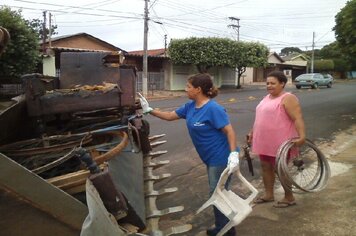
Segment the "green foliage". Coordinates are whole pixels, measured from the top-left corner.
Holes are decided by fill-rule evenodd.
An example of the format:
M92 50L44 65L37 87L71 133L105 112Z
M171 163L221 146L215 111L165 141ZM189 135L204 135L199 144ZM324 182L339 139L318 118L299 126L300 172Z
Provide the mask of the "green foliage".
M260 43L255 43L235 41L225 38L198 38L192 37L192 38L172 40L168 49L171 60L176 64L192 64L197 66L199 72L206 72L210 67L219 66L226 66L237 70L238 74L238 83L237 87L240 88L240 78L242 74L246 69L246 67L262 67L267 65L268 48L264 45Z
M28 22L22 18L21 11L14 11L7 7L0 7L0 25L7 29L10 34L10 41L6 48L4 53L0 56L0 77L16 77L18 78L22 75L28 73L33 73L39 60L38 41L38 34L31 27Z
M338 43L337 41L334 42L324 46L320 51L320 55L323 59L327 59L338 58L342 57L342 53Z
M305 51L301 54L304 56L310 60L311 60L313 52L313 50L307 50L309 51ZM320 49L314 49L314 57L315 61L317 59L323 59L320 56Z
M38 33L40 39L42 40L43 34L43 20L37 19L33 19L30 21L28 21L28 23L31 27L32 28ZM56 29L57 29L57 25L51 25L51 35L55 35L57 34ZM45 28L46 38L48 38L50 34L49 29L50 28Z
M334 66L334 71L342 72L346 72L351 70L351 67L347 60L343 58L335 58L334 60L333 58Z
M206 72L207 69L214 66L224 66L233 67L234 65L230 55L230 49L233 45L234 41L228 39L214 38L199 38L191 37L193 38L181 39L176 39L171 41L169 47L169 55L172 61L177 64L192 64L197 66L200 72Z
M320 57L323 59L329 59L333 60L334 64L334 71L343 72L347 72L345 71L351 70L350 64L349 64L347 59L341 49L338 42L336 41L323 47L320 51Z
M300 48L296 47L286 47L281 50L281 54L284 56L287 56L293 53L301 53L303 52Z
M168 49L171 60L176 64L192 64L197 66L200 72L206 72L207 69L214 66L224 66L232 68L254 66L266 66L268 50L265 45L258 43L237 42L226 38L198 38L192 37L192 38L172 40Z
M351 0L346 3L345 7L341 9L339 13L335 17L336 26L332 29L335 31L336 38L338 42L341 49L345 55L352 67L352 69L356 69L356 26L355 28L356 22L356 0Z
M317 71L322 72L326 72L334 70L334 64L333 60L325 60L321 59L323 60L315 60L314 63L314 69Z
M244 51L248 53L243 57L239 59L240 63L235 63L237 67L242 67L240 66L247 67L264 67L268 65L267 59L269 51L267 47L264 45L260 43L246 42L248 43L244 43L245 47Z
M237 88L240 88L240 78L242 74L246 71L246 67L264 67L269 63L267 62L268 56L268 52L269 52L268 48L264 45L260 43L246 42L235 42L233 49L233 60L236 70L238 74L238 81Z

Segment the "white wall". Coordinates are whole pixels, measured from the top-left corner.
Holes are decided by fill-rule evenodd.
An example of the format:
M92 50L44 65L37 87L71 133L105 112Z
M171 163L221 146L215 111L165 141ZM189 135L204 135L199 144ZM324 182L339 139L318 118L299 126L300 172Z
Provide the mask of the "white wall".
M43 75L48 76L56 76L55 61L55 57L53 56L48 56L43 58Z
M252 84L253 82L253 74L254 68L250 67L246 68L245 74L244 72L242 75L240 81L241 85L248 84Z

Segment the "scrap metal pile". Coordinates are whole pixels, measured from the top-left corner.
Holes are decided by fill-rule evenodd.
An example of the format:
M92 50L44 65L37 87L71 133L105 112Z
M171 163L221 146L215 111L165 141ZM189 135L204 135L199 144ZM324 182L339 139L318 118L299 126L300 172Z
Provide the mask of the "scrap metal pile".
M60 78L50 78L37 74L27 75L23 77L25 89L25 100L27 117L16 127L22 127L21 135L14 135L9 126L3 128L6 139L0 139L0 153L11 159L40 177L48 183L60 189L86 204L85 194L87 178L91 182L98 192L107 211L113 215L117 222L120 235L133 235L137 233L149 235L169 235L186 232L192 229L190 225L179 226L161 230L159 222L161 216L183 210L182 206L159 210L156 204L157 199L163 194L175 192L177 188L171 188L155 190L154 183L170 176L169 174L155 175L153 170L169 163L169 161L156 161L155 158L168 152L166 151L152 151L153 148L165 143L167 141L156 141L165 134L150 136L149 122L142 119L139 104L136 100L136 72L134 68L119 64L121 54L117 54L98 52L90 53L61 53L61 73ZM62 204L54 199L52 204Z

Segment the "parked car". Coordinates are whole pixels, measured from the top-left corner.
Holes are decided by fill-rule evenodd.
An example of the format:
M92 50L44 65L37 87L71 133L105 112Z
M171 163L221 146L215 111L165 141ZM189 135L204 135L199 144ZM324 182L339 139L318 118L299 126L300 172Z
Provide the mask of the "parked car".
M306 86L310 87L314 89L318 88L320 86L326 86L329 88L333 87L332 86L333 80L332 76L327 74L326 76L320 73L310 73L306 74L302 74L300 75L296 78L294 83L297 89L299 89L302 87Z
M333 75L327 74L323 74L324 78L327 78L328 80L328 78L332 80L333 81L334 80L332 76Z

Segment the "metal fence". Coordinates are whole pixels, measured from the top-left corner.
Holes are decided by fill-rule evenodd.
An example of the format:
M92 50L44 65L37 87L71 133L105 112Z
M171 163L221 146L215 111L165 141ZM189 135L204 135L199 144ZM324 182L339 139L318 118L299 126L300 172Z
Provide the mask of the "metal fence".
M164 90L164 72L149 72L148 75L147 87L149 91L160 90ZM137 75L136 87L137 91L142 91L142 72L138 72Z
M0 84L0 97L14 97L19 95L23 93L23 89L22 84Z

